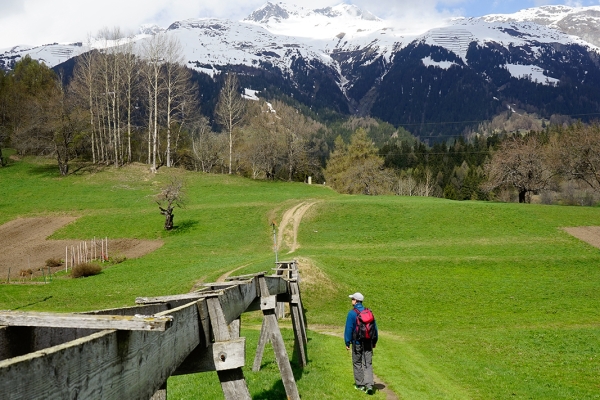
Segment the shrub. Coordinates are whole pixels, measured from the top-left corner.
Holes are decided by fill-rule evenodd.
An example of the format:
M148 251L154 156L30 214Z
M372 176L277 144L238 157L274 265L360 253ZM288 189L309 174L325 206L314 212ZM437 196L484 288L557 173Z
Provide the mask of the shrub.
M50 268L54 268L62 266L62 262L60 259L54 258L49 258L51 259L47 259L45 263L46 267Z
M71 274L72 278L76 278L85 277L96 275L100 273L102 269L100 265L91 263L83 263L77 265L72 269Z
M23 269L19 271L19 276L23 277L32 276L34 272L33 271L32 269Z

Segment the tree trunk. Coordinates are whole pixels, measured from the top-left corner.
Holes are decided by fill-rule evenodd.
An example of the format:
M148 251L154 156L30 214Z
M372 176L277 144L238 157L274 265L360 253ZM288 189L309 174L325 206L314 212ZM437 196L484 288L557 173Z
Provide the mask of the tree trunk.
M527 191L525 190L520 189L519 192L519 203L526 203L526 197Z
M164 229L167 230L171 230L173 229L173 225L174 215L172 212L167 212L169 213L165 213L165 222Z

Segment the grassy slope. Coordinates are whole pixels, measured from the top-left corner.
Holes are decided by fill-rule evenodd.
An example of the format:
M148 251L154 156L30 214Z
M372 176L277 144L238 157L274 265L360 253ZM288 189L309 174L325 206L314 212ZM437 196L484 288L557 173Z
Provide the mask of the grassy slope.
M269 220L281 218L282 211L306 199L321 199L303 219L299 240L301 247L294 256L306 257L329 278L320 284L308 283L302 289L309 324L342 325L349 303L346 295L360 289L366 296L366 305L374 308L383 335L375 356L375 372L403 398L417 399L564 398L600 398L600 345L599 310L600 252L560 231L562 226L600 225L598 209L450 201L417 198L340 196L323 187L281 183L255 182L239 178L162 170L154 176L137 166L58 179L55 167L31 159L0 170L0 224L19 216L65 214L81 216L76 222L56 233L53 238L130 237L165 240L165 245L151 255L114 266L95 277L81 280L57 280L46 286L0 286L0 309L75 311L131 305L136 297L187 292L196 280L211 281L226 271L247 264L239 273L270 270L273 260ZM312 333L309 345L310 366L297 376L299 389L305 398L353 398L351 369L340 339ZM162 232L163 219L151 197L172 173L183 176L188 186L187 208L175 212L176 232ZM278 398L283 390L272 361L266 355L262 373L246 372L250 390L255 398ZM221 393L213 373L189 377L179 377L169 380L169 398L191 398L202 387L203 393ZM247 329L249 364L252 359L256 331ZM243 321L256 322L253 316Z

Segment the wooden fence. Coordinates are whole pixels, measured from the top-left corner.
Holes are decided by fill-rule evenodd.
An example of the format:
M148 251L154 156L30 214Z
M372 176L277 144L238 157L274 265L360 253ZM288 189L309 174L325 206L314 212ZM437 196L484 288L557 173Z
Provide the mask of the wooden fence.
M202 290L180 295L136 299L136 306L78 314L37 313L33 312L0 312L0 391L2 399L167 399L167 378L176 375L216 371L226 399L251 399L241 367L245 365L245 338L240 337L240 317L243 312L261 310L263 314L263 322L253 370L259 370L265 344L271 341L288 399L300 399L277 319L277 311L287 302L294 329L295 351L301 367L306 365L306 327L300 294L298 269L295 261L278 262L274 275L263 273L228 278L226 282L205 284Z

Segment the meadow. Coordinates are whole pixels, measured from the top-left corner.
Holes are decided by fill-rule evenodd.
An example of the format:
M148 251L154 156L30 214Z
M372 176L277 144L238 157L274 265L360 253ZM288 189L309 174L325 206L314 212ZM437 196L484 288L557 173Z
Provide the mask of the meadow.
M59 177L56 166L44 159L27 158L0 169L0 224L18 217L66 215L79 218L53 235L51 239L88 239L94 236L164 240L164 245L153 253L106 268L100 275L76 280L59 275L48 285L0 285L0 309L51 311L83 311L132 305L137 296L155 296L188 292L195 284L214 281L222 274L242 266L235 274L269 271L274 265L271 220L280 221L284 211L304 201L316 202L305 215L299 229L299 249L292 254L281 248L279 259L301 259L302 293L309 328L308 367L295 370L299 393L306 399L352 399L366 396L354 390L350 361L341 339L322 332L341 332L350 303L347 295L360 290L377 317L381 338L374 355L375 373L400 399L600 399L600 250L568 235L562 227L600 225L600 211L593 208L455 201L427 198L347 196L335 193L327 187L294 183L254 181L235 176L202 174L163 168L153 175L142 165L79 171L67 177ZM242 334L248 338L245 374L253 399L273 399L286 397L271 352L266 351L261 372L250 371L260 325L260 315L249 314L242 317ZM215 373L169 378L169 399L223 398ZM174 175L184 180L187 196L185 208L175 210L175 229L169 233L162 229L164 220L152 198ZM282 320L284 337L291 338L290 321ZM386 398L381 391L372 398Z

